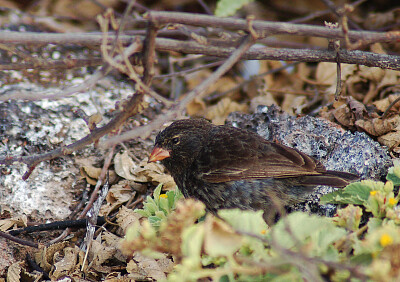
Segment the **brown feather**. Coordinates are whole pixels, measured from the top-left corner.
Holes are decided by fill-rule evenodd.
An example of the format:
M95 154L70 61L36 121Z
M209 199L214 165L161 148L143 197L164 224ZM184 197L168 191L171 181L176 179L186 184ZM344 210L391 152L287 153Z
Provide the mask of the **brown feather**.
M267 141L255 133L244 131L233 127L219 126L214 128L210 131L209 142L206 147L208 152L200 152L199 169L203 174L204 180L214 183L247 179L277 178L292 177L311 175L319 175L326 171L322 164L309 156L292 148L279 144ZM241 152L246 152L246 155L241 156ZM208 156L215 156L211 161ZM229 138L230 135L235 138Z

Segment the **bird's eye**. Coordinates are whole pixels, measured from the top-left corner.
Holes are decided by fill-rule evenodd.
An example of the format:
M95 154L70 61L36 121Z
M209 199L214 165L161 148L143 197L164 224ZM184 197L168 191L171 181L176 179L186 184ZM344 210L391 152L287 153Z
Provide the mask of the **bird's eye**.
M179 137L175 137L172 139L172 143L176 145L179 144L180 140Z

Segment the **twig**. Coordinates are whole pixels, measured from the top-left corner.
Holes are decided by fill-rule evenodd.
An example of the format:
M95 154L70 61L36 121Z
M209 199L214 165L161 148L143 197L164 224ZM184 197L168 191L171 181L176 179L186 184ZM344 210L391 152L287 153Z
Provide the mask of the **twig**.
M384 119L386 118L390 110L394 105L400 101L400 97L397 98L392 102L390 104L387 108L383 114L381 118Z
M86 219L80 219L78 220L71 220L57 221L49 223L37 225L30 226L23 228L12 230L11 230L7 233L13 236L14 236L18 235L22 233L26 234L35 232L53 230L58 230L68 228L85 228L86 226ZM105 218L103 217L99 217L97 221L97 225L101 225L105 223Z
M53 34L14 32L8 32L0 31L0 43L5 43L9 42L22 44L41 43L64 44L76 44L99 45L101 41L101 36L99 35L85 33ZM252 47L243 55L243 59L252 60L282 60L308 62L336 62L336 55L334 52L318 50L277 49L264 47ZM226 48L211 46L206 46L193 42L161 38L156 38L156 50L167 52L173 51L188 54L199 54L220 57L228 57L235 48ZM349 51L341 50L340 54L342 63L363 65L371 67L378 67L386 69L400 70L400 57L392 55L378 54L360 51ZM384 33L372 32L361 32L349 31L349 38L352 39L351 34L354 40L365 37L365 42L395 42L400 40L400 34L397 32L388 32ZM314 28L321 29L320 35L328 30L327 38L343 38L335 35L343 31L331 30L322 27L308 26L309 31ZM125 44L132 41L131 36L120 36L121 42ZM112 41L114 37L109 35L106 41ZM308 37L315 33L311 31ZM137 38L143 39L142 36Z
M158 29L157 25L154 21L150 15L150 19L148 24L147 33L144 43L143 61L144 63L143 83L148 86L151 84L151 81L154 75L155 50L155 41L157 34Z
M93 59L73 59L51 60L41 60L40 63L34 62L15 63L5 64L0 64L0 71L10 70L14 70L37 69L69 69L83 67L98 66L102 64L104 60L95 58Z
M36 248L39 248L39 244L29 241L18 238L6 233L2 231L0 231L0 237L2 237L11 241L15 242L19 244Z
M216 27L223 28L230 30L242 30L249 31L246 20L231 18L221 18L213 16L189 13L152 11L150 15L160 24L184 24L196 26ZM253 27L258 34L281 34L303 36L311 36L336 39L342 39L344 36L341 30L334 30L323 27L313 26L314 25L294 24L281 22L255 21L253 23ZM397 40L394 38L400 38L400 34L395 32L383 34L378 32L350 31L349 34L349 39L354 41L361 40L368 43L379 42L394 42L391 40Z

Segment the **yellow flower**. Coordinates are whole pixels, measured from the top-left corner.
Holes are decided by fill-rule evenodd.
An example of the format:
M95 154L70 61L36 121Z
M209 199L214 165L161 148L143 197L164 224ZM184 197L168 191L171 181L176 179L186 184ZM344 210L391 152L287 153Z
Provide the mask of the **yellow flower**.
M160 194L159 198L166 198L169 197L165 194Z
M393 239L389 234L385 233L380 237L380 242L381 246L385 247L392 244L393 243Z
M397 204L397 200L394 198L389 198L388 203L389 201L389 204L393 206Z
M262 229L260 233L263 235L266 234L266 230L264 229L263 231Z
M376 195L377 191L375 190L371 191L370 192L371 197L372 196Z

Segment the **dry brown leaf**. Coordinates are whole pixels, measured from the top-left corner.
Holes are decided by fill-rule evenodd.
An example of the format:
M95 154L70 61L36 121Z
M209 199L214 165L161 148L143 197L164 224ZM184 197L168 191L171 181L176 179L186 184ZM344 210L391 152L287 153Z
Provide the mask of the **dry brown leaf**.
M163 183L163 190L169 190L174 189L176 185L173 179L170 175L166 174L165 169L161 164L155 163L148 163L146 159L140 163L138 167L134 169L132 173L134 176L134 181L141 182L150 182L154 184L158 184Z
M106 246L116 249L116 252L113 257L114 258L120 261L125 263L127 259L127 256L123 255L120 249L120 243L122 238L110 232L106 231L104 231L101 238Z
M399 125L400 121L400 116L393 116L393 117L385 119L378 118L374 118L369 120L357 120L355 123L356 125L365 131L369 134L375 136L381 136L391 131L397 127Z
M216 105L209 107L207 109L205 116L207 119L212 120L213 124L220 125L224 124L226 117L232 112L238 111L242 112L246 112L247 110L247 106L233 101L229 98L223 98L223 99L219 101Z
M266 92L266 94L257 96L252 99L251 98L249 110L251 112L255 112L256 108L261 105L268 106L274 105L272 104L278 105L272 94L270 92Z
M189 116L198 116L202 115L205 109L206 109L206 105L204 101L202 100L197 97L194 99L187 105L186 110Z
M131 259L128 263L126 267L126 271L128 272L128 278L132 279L135 281L142 281L146 280L147 276L147 274L144 270L140 269L139 269L138 265L135 261Z
M104 11L104 7L112 8L119 2L116 0L97 0L101 5L97 4L93 1L89 0L78 0L80 1L72 0L56 0L58 1L53 1L51 6L50 6L52 14L61 16L68 17L79 20L86 19L92 19L98 14Z
M316 78L316 82L321 85L331 85L335 83L336 79L337 65L334 63L323 62L319 63L317 67L315 76Z
M108 215L109 213L128 201L132 196L132 190L130 185L129 184L129 180L124 180L116 184L112 185L106 197L106 204L101 206L100 211L100 215Z
M364 104L354 99L354 98L350 96L348 97L347 98L347 102L349 106L349 107L353 114L356 120L363 119L368 116L367 111Z
M342 125L346 127L350 127L354 125L355 119L353 114L348 105L344 104L341 105L334 110L332 111L333 115L338 122Z
M331 86L331 85L336 87L337 69L337 64L334 63L322 62L318 64L315 76L316 76L316 83L323 85ZM346 64L341 64L341 79L345 79L354 73L356 69L356 65Z
M13 263L11 266L9 266L7 273L7 281L21 281L21 273L23 270L23 266L24 262L21 261Z
M120 210L118 212L117 217L116 215L117 220L116 220L119 226L122 230L122 234L125 234L128 227L134 223L140 220L142 217L141 215L135 212L131 209L126 208L125 206L121 206Z
M136 166L132 159L127 151L122 152L124 153L117 153L114 158L114 166L116 174L121 177L130 180L135 180L135 178L132 174L133 170Z
M8 230L12 228L19 227L26 227L27 225L27 217L26 215L22 215L17 217L0 220L0 231L4 231Z
M88 122L88 126L90 130L94 130L97 126L97 124L99 124L102 120L103 119L102 115L98 112L90 116Z
M37 272L33 274L29 272L25 269L25 263L21 261L19 261L12 264L8 267L7 273L7 282L31 281L42 281L42 273ZM0 281L2 281L1 278L0 277Z
M293 115L296 113L296 109L300 106L304 104L306 100L306 97L301 95L286 94L282 103L282 110L292 115Z
M11 0L1 0L0 3L0 7L4 8L3 9L7 8L5 9L10 9L17 10L18 8L17 3L16 5L15 1Z
M96 185L98 178L100 175L102 169L94 167L94 166L89 165L87 166L83 166L80 168L80 172L81 176L85 178L87 182L91 185ZM117 179L117 175L115 174L114 170L108 170L109 176L109 183L111 184L115 183Z
M185 77L187 84L189 90L192 90L211 75L212 75L212 71L204 69L200 71L191 73L186 75ZM206 91L206 96L211 93L218 92L224 92L236 86L237 82L233 79L230 77L225 76L223 77L222 77Z
M92 241L89 250L89 258L92 258L91 259L90 263L92 267L94 267L99 270L102 271L101 265L102 266L104 262L105 262L113 257L117 250L115 247L109 246L101 242L101 235L99 235L97 239Z
M122 182L111 186L111 187L106 197L107 202L111 204L117 203L120 204L127 202L131 197L132 195L132 190L126 180Z
M379 111L383 112L387 111L386 110L392 102L394 102L398 97L399 99L400 95L389 95L388 97L374 102L373 103L377 108ZM397 103L392 106L391 111L396 112L398 112L400 109L400 101L397 102Z
M361 65L360 64L358 74L362 77L371 81L378 82L382 80L385 74L385 70L377 67L369 67Z
M144 256L139 253L135 253L134 257L133 257L136 262L137 260L137 265L140 271L144 271L146 273L146 277L153 278L155 281L166 280L166 275L162 269L160 267L155 259L149 258Z
M383 77L376 87L379 89L383 89L381 88L389 86L393 85L397 85L399 84L400 76L400 71L391 70L387 69L386 71L385 69L385 73Z
M45 247L41 249L36 253L35 254L35 260L38 265L42 267L44 271L49 272L50 272L52 266L54 262L54 257L56 253L61 252L67 246L68 246L69 242L65 241L64 242L60 242L52 245L48 247Z
M53 280L57 280L63 277L68 275L76 269L79 269L80 265L78 263L78 256L79 252L83 252L78 248L78 246L73 247L75 248L69 247L67 247L62 250L57 256L57 260L55 260L53 265L52 270L49 275L52 279Z
M388 133L379 137L378 138L378 142L388 147L388 148L395 149L394 147L399 147L400 139L400 130L396 130L396 131Z

